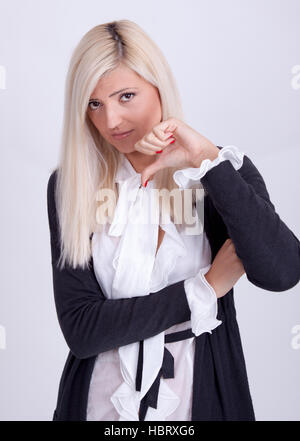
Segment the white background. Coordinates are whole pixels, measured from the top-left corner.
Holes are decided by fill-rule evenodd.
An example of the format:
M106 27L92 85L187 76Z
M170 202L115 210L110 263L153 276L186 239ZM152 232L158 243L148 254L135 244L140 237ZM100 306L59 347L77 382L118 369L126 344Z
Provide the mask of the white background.
M171 66L179 87L187 122L193 127L216 144L222 146L233 144L250 157L263 176L277 212L293 232L300 238L299 182L300 96L300 71L300 0L212 0L116 1L110 2L86 0L0 0L0 64L3 68L0 92L1 200L1 278L0 327L0 420L51 420L56 404L58 386L68 349L58 324L53 297L50 243L47 213L46 189L50 172L57 163L62 123L65 76L73 49L88 30L99 24L114 20L129 19L140 25L161 48ZM300 323L300 283L289 291L275 293L255 287L243 276L235 286L235 301L252 397L257 420L300 420L299 387L300 347L292 346L293 328Z

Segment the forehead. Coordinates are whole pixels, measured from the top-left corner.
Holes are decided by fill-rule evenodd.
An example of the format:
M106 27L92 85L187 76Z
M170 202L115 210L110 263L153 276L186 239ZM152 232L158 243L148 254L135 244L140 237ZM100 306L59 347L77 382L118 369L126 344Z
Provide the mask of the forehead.
M114 92L122 88L144 86L148 83L134 71L127 67L122 67L114 68L114 70L106 72L99 80L93 92L98 92L104 95Z

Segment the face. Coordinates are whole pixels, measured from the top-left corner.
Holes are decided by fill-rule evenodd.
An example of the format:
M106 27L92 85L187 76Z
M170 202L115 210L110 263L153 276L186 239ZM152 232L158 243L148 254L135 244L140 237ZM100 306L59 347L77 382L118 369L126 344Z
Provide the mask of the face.
M125 154L144 155L134 149L134 144L138 141L156 125L162 120L162 113L159 93L157 88L147 81L142 78L134 71L124 66L120 66L102 77L91 95L87 111L88 116L103 137L118 150ZM130 135L119 140L113 136L114 133L131 131ZM149 159L154 157L147 155Z

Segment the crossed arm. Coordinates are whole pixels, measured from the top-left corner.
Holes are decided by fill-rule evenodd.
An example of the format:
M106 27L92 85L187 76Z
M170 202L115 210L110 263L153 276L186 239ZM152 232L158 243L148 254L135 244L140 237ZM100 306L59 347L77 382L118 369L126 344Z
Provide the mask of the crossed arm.
M294 287L300 280L300 242L295 235L280 218L270 200L269 194L262 176L249 158L244 154L243 165L239 170L235 170L230 161L226 160L209 170L201 179L202 184L222 218L235 247L237 256L242 260L248 280L255 285L263 289L271 291L284 291Z

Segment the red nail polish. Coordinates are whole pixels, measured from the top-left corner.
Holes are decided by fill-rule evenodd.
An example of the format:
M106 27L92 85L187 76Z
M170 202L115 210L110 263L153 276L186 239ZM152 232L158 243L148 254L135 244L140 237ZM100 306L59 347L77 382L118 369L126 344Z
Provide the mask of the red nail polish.
M146 180L145 185L146 188L147 184L148 180Z
M175 138L174 140L169 143L171 144L175 142Z
M157 153L161 153L163 151L161 150L159 151L155 152Z

